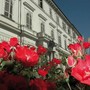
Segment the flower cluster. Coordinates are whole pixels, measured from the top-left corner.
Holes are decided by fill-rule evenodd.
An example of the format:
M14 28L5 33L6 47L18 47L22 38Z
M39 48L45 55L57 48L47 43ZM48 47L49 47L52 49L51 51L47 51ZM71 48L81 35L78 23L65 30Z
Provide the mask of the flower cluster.
M31 80L32 81L28 84L31 86L31 90L56 90L56 86L54 82L43 80L39 78L35 78L37 79Z
M38 69L38 73L42 76L44 76L42 77L46 76L51 69L52 67L56 66L61 63L61 60L54 58L52 60L47 63L47 65L43 65L42 67Z
M86 50L86 49L90 48L90 42L84 42L84 41L83 37L79 36L78 38L78 42L73 44L71 44L68 46L71 52L71 54L72 55L68 56L67 62L69 66L70 68L71 66L71 75L82 83L89 85L90 85L90 55L85 52Z
M57 70L58 66L59 65L61 64L61 60L54 58L50 61L46 58L46 55L48 51L46 48L41 45L37 47L37 48L31 45L30 46L28 45L22 46L24 45L20 45L18 39L15 37L11 38L10 38L9 42L4 41L0 43L0 90L52 90L56 90L56 83L55 78L56 78L61 75L60 74L56 76L55 75ZM61 72L61 70L58 71ZM53 73L53 77L52 75Z
M71 55L68 56L66 62L65 61L55 58L55 57L50 60L49 58L48 60L49 55L48 54L48 48L47 50L44 46L40 45L37 47L35 47L31 45L20 45L18 40L16 37L10 38L9 42L4 41L0 43L0 90L64 90L67 86L67 90L71 90L72 87L70 87L71 83L69 81L70 77L74 76L73 77L82 83L88 85L90 85L90 55L86 53L86 49L90 48L90 42L84 42L84 38L80 36L78 38L78 42L73 44L70 44L68 47L70 50ZM66 63L67 61L67 63L69 67L67 67ZM67 58L65 56L65 58L64 60Z
M35 50L27 46L23 46L19 45L18 40L17 38L11 38L9 42L2 41L4 42L0 43L0 57L3 63L3 60L9 60L7 61L13 60L14 61L15 60L22 63L23 64L25 65L23 66L33 66L37 64L38 62L39 56Z
M28 84L26 81L26 79L22 76L18 75L14 75L9 73L5 71L0 71L0 90L21 90L19 89L23 90L27 90Z

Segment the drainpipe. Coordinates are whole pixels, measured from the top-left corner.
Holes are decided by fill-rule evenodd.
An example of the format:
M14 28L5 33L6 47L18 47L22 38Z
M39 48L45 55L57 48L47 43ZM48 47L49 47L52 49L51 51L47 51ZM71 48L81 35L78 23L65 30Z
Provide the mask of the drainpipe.
M20 44L22 44L22 29L21 18L22 6L22 0L18 0L18 27L20 31L20 36L19 34L20 38Z

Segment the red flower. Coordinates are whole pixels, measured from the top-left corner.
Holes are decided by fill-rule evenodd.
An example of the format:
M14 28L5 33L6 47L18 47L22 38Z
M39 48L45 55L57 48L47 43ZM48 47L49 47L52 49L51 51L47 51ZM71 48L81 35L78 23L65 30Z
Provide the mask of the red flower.
M8 54L4 49L0 48L0 58L3 58L3 60L8 60Z
M47 90L47 85L45 81L41 79L37 78L35 79L30 81L29 86L30 84L30 90Z
M90 43L88 42L84 42L83 45L84 48L86 49L90 47Z
M41 67L43 68L42 69L46 70L44 71L48 71L52 68L51 67L50 65L45 65Z
M76 44L71 44L67 47L73 52L74 52L78 50L81 50L81 45L78 43L74 43Z
M49 67L53 67L55 64L55 63L51 61L47 63L51 66Z
M16 59L16 60L20 61L26 66L33 66L37 64L38 62L39 57L37 53L31 49L29 49L26 47L18 47L16 50L16 55L15 53L16 57L15 55Z
M56 90L56 84L55 83L50 81L46 81L47 86L47 90Z
M4 83L8 88L8 90L12 90L10 89L15 90L27 90L28 86L28 85L25 78L21 76L17 76L10 74L8 74L4 79Z
M10 45L12 46L16 46L18 43L18 39L15 37L11 38L10 39Z
M0 47L4 49L6 52L10 53L11 49L10 51L10 45L5 41L3 41L0 45Z
M84 40L85 39L81 36L78 36L77 40L80 42L83 42Z
M0 90L8 90L8 87L4 84L0 84Z
M46 81L39 78L37 78L35 79L30 81L29 86L30 84L30 90L56 90L56 86L54 82Z
M54 58L53 57L52 62L56 64L60 64L61 62L62 61L56 58Z
M36 48L33 46L31 46L30 49L32 49L34 51Z
M82 83L89 85L90 85L90 55L86 55L85 60L78 59L78 62L75 67L72 68L72 70L71 75L81 82Z
M0 48L0 58L4 58L5 54L6 53L4 49Z
M2 59L7 60L9 53L10 55L11 49L10 51L10 46L7 42L3 41L4 42L0 43L0 58L4 58Z
M78 57L82 56L82 46L78 43L74 43L76 44L70 44L68 47L71 51L74 56L78 56Z
M38 69L38 74L39 74L44 77L48 74L48 71L47 71L43 69Z
M53 58L52 61L48 62L48 64L52 67L61 63L61 60L57 59L58 58Z
M37 52L39 55L43 55L46 54L47 50L46 48L41 45L39 45L37 51Z
M4 82L3 79L4 78L6 74L5 71L0 71L0 83L3 83Z
M28 86L26 79L24 77L17 75L19 76L11 74L10 74L5 71L0 71L0 90L27 90Z

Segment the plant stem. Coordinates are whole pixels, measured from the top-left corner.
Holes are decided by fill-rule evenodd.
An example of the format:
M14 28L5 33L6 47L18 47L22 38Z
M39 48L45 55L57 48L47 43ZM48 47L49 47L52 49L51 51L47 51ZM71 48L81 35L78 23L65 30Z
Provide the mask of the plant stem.
M68 81L67 84L70 90L72 90L70 85Z
M76 87L80 90L81 90L81 89L77 84Z

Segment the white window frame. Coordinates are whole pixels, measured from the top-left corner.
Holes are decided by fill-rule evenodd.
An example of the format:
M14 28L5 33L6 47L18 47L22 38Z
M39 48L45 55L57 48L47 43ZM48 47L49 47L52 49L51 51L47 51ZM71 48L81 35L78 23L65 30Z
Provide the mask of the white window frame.
M64 47L66 51L67 49L67 40L68 39L64 38Z
M54 38L54 30L52 29L51 32L51 36L53 40Z
M52 15L52 8L50 6L49 10L50 14L50 17L54 17Z
M5 6L4 11L4 15L7 16L7 17L12 19L12 13L13 9L12 11L13 7L13 4L12 0L5 0Z
M26 14L26 26L27 28L32 30L32 13L28 11Z
M56 13L56 21L59 26L60 20L59 22L59 17Z
M41 21L40 25L41 33L45 33L45 23Z
M62 38L61 40L61 35L59 35L58 38L58 43L61 48L62 44L61 45L62 41L61 43Z
M65 22L62 22L62 27L66 32L66 26Z

